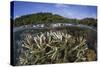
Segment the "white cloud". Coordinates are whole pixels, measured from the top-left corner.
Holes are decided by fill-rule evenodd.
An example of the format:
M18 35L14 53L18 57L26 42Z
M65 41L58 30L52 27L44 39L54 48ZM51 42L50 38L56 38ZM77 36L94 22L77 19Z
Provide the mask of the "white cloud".
M61 7L65 8L69 8L70 6L63 4L57 4L54 6L60 8Z
M22 16L16 16L13 18L18 18Z

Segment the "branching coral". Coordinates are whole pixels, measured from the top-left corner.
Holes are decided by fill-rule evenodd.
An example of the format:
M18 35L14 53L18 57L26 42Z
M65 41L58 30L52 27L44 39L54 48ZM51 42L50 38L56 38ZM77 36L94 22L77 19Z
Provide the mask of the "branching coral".
M89 50L88 46L86 42L86 39L82 36L80 36L76 37L72 35L67 33L68 32L58 31L51 31L53 30L45 32L40 32L39 34L35 34L35 37L34 34L32 34L28 33L24 35L23 39L19 41L19 45L21 45L21 47L17 50L20 52L18 58L17 65L35 64L46 64L59 63L74 62L84 61L88 61L87 58L87 57L91 55L87 55L86 57L86 54L90 51L86 52L88 50ZM93 61L95 58L96 57L93 57Z

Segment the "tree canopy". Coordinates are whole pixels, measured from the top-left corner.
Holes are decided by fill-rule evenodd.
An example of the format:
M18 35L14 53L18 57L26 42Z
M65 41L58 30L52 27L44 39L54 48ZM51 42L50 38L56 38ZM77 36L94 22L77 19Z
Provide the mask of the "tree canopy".
M32 24L45 23L69 23L80 24L84 24L90 26L97 27L97 19L91 18L85 18L80 20L78 19L66 18L56 14L48 13L35 13L37 14L32 14L24 15L13 20L13 24L15 28L16 27L24 25Z

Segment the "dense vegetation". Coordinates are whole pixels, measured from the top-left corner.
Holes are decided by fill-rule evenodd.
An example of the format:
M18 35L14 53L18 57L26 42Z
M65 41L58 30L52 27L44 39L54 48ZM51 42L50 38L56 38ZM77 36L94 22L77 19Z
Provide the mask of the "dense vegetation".
M58 23L56 22L61 23L69 23L80 24L84 24L90 26L97 27L97 19L92 18L88 18L80 19L82 20L76 19L66 18L56 14L48 13L38 13L34 14L31 14L22 16L15 19L14 20L14 24L13 22L14 26L18 26L31 24L40 23Z

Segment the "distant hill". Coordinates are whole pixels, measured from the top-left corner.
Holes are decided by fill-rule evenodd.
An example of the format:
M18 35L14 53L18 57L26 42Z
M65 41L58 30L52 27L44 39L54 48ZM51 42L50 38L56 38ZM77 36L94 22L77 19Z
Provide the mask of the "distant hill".
M13 20L13 23L14 27L25 25L32 24L45 23L68 23L81 24L85 24L85 25L97 27L97 20L93 18L85 18L81 20L77 19L66 18L56 14L48 13L37 13L35 14L31 14L22 16L17 18Z

